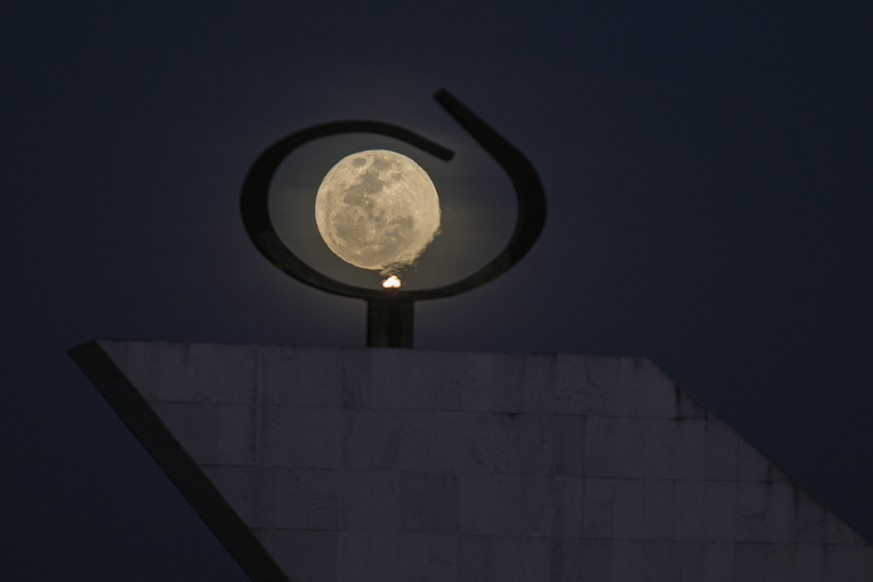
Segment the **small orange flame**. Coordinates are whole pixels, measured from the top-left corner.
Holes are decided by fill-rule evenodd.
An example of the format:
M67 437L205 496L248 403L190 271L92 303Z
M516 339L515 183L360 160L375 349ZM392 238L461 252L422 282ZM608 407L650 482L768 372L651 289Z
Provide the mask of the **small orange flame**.
M401 287L401 280L395 275L391 275L386 279L382 283L383 288L388 289L396 289Z

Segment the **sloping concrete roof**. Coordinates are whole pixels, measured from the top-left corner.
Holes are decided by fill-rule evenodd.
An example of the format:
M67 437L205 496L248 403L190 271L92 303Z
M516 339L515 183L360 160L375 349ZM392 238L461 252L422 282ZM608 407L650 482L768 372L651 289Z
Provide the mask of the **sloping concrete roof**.
M868 582L873 579L873 547L645 358L195 344L98 340L70 351L74 359L253 580L290 580L295 582L440 581L665 581Z

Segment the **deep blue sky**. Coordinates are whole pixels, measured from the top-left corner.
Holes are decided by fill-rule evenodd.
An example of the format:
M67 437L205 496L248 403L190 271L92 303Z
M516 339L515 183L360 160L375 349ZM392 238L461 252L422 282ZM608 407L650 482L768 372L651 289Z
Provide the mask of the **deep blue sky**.
M311 291L273 269L246 239L237 210L240 185L256 154L285 133L319 122L347 118L380 119L408 127L457 150L458 158L437 172L458 196L444 199L446 230L435 255L465 248L462 270L502 245L512 219L512 197L487 162L430 96L446 86L524 151L539 169L551 204L546 232L530 255L509 275L468 295L418 306L416 344L423 349L647 355L869 539L873 537L873 381L873 228L873 14L868 2L830 3L612 3L596 8L577 2L306 3L280 2L156 4L15 2L2 10L3 226L4 245L2 407L3 571L21 580L242 580L243 575L64 353L67 348L96 337L362 347L365 305Z

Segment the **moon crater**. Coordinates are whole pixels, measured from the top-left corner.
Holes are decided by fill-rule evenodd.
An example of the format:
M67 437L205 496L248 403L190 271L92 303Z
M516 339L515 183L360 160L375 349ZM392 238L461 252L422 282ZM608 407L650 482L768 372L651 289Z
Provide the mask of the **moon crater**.
M337 256L356 267L373 270L399 269L415 261L438 234L440 222L440 210L437 192L427 173L410 158L389 150L368 150L346 156L329 171L321 183L316 197L315 214L318 230L328 246Z

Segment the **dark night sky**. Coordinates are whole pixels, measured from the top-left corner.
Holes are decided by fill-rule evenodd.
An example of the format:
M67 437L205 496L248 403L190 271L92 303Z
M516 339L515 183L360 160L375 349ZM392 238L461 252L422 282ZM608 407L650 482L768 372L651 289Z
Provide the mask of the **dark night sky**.
M429 136L459 152L450 165L426 159L445 185L444 230L420 277L473 268L503 244L513 220L512 196L501 176L430 96L445 86L523 150L538 168L549 197L550 217L541 241L514 271L486 287L454 299L418 304L416 343L421 349L647 355L866 537L873 538L873 385L873 229L873 12L868 3L607 3L606 8L571 2L299 3L274 1L238 3L13 2L2 9L3 219L4 252L2 418L3 572L18 580L243 580L244 576L65 354L66 349L95 337L359 347L363 345L364 304L312 291L275 270L253 249L240 224L237 196L246 171L259 152L284 134L318 122L350 118L388 120ZM334 142L304 161L316 175L348 151Z

